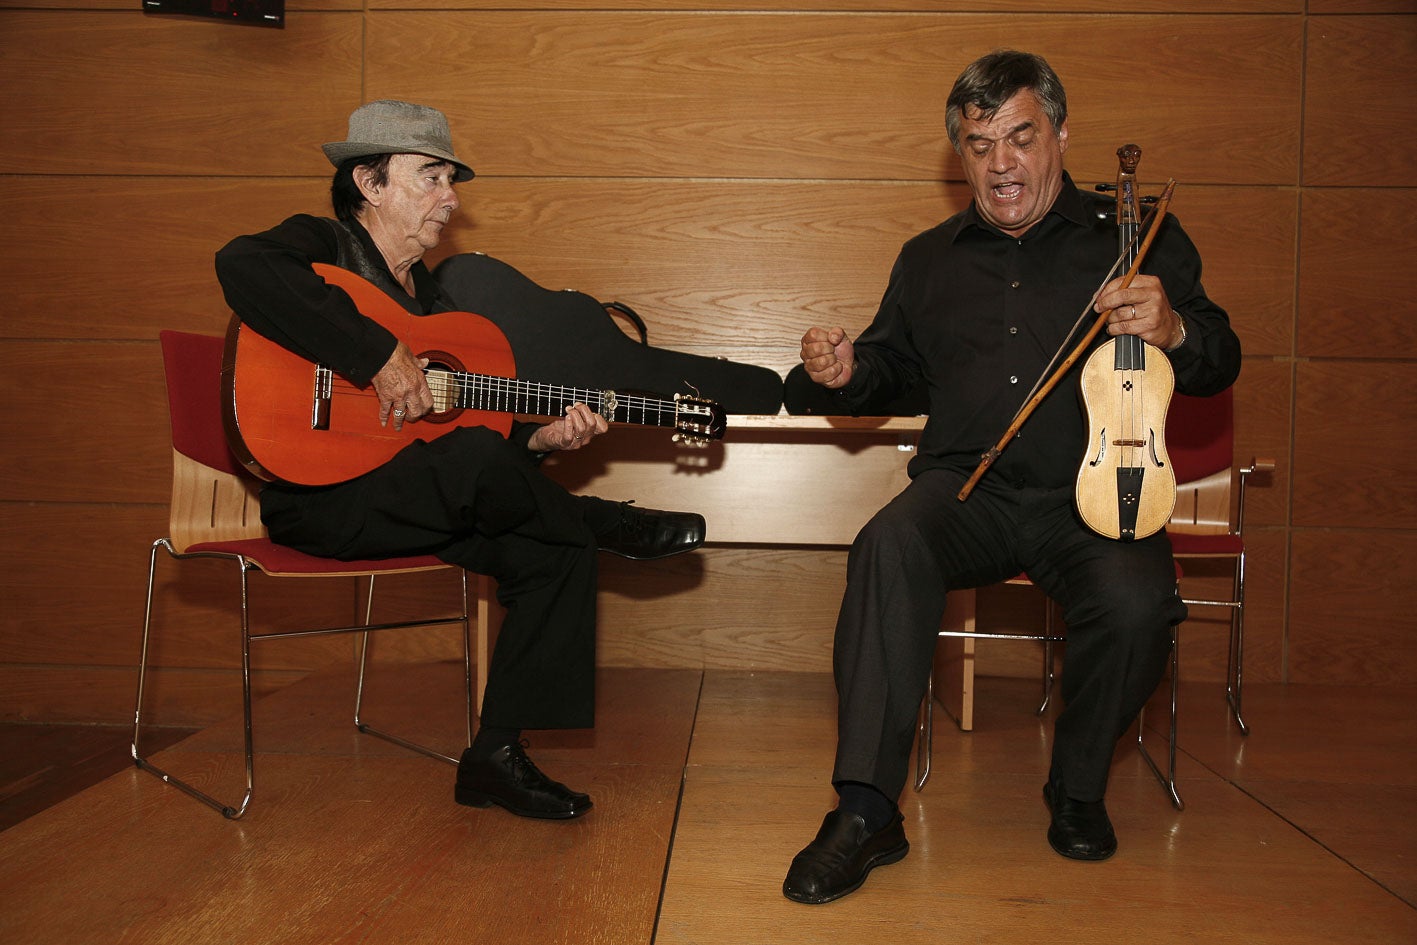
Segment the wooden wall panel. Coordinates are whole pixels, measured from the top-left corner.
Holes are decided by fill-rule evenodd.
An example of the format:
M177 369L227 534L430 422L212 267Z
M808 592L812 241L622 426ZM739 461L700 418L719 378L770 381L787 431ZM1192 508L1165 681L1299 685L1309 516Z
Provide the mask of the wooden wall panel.
M127 0L0 0L0 11L7 8L56 11L73 10L91 11L98 10L115 10L130 14L142 11L145 18L157 23L173 24L173 28L204 28L201 24L226 26L212 20L167 14L149 14L140 6L136 7ZM299 13L315 11L361 10L360 0L286 0L286 13ZM1269 0L1257 0L1262 3Z
M1404 531L1350 529L1299 530L1294 533L1289 630L1289 681L1301 683L1343 679L1350 684L1372 686L1394 685L1410 687L1417 662L1417 609L1391 606L1394 597L1410 602L1410 590L1417 582L1417 541L1410 527Z
M1417 529L1417 478L1410 473L1417 463L1417 442L1410 433L1417 428L1417 366L1410 362L1313 361L1298 364L1294 448L1294 503L1292 521L1295 527ZM1412 584L1397 584L1410 595Z
M0 664L0 720L53 723L132 724L136 689L136 668L122 668ZM239 670L192 670L163 667L150 674L145 685L145 725L206 726L241 714L241 684ZM253 670L252 681L253 701L299 680L306 672Z
M1269 477L1258 477L1247 489L1246 525L1282 525L1288 522L1293 472L1291 468L1293 394L1292 365L1289 361L1261 358L1246 358L1235 388L1235 462L1244 464L1257 457L1274 459L1277 467Z
M795 363L800 335L811 324L839 325L859 333L874 314L896 254L904 241L968 205L964 186L934 182L597 181L476 178L460 190L463 206L437 259L456 252L483 251L511 263L549 289L575 288L605 300L618 299L634 307L648 322L653 344L714 356L723 355L785 371ZM1287 354L1291 349L1296 201L1290 188L1238 188L1198 185L1178 188L1174 204L1178 217L1206 256L1206 289L1229 310L1248 354ZM1085 187L1111 178L1078 178ZM1146 180L1168 173L1159 165Z
M824 549L758 548L714 548L691 555L654 562L631 562L602 555L598 661L603 664L633 666L679 666L773 670L830 671L832 637L845 580L845 550Z
M456 132L478 171L496 176L534 171L547 176L794 178L935 180L946 173L942 106L956 71L981 51L1026 37L1068 83L1073 169L1085 177L1115 177L1118 140L1186 142L1165 165L1186 181L1295 184L1297 177L1301 21L1274 17L912 16L736 15L600 13L371 13L368 93L435 101L462 119ZM1132 58L1097 56L1109 44L1119 49L1148 49L1146 81L1139 84ZM1236 140L1245 140L1244 161L1215 159L1233 154ZM1134 94L1119 108L1119 88Z
M322 173L325 158L307 145L312 134L345 131L347 114L360 103L358 68L363 24L358 14L291 15L287 29L220 28L228 24L140 16L134 12L76 12L57 15L28 11L0 11L0 34L5 34L6 55L0 58L0 112L6 116L6 133L0 140L0 173L92 174L101 173L202 175Z
M1292 607L1289 594L1290 567L1289 552L1289 534L1286 528L1258 526L1246 528L1246 587L1244 671L1246 680L1262 683L1288 682L1288 629ZM1224 679L1217 671L1223 669L1228 628L1225 616L1216 609L1193 608L1192 618L1184 627L1187 648L1185 652L1186 665L1190 665L1195 635L1187 631L1194 620L1207 619L1214 631L1209 651L1212 655L1210 679ZM1222 594L1230 587L1226 581Z
M1410 13L1414 12L1413 0L1308 0L1308 13L1313 14L1341 14Z
M1113 178L1118 143L1142 143L1144 190L1173 175L1180 183L1174 208L1204 254L1208 291L1230 311L1247 356L1237 393L1238 454L1274 454L1277 476L1251 493L1251 678L1368 683L1417 673L1411 648L1380 648L1382 627L1406 627L1417 608L1409 576L1374 594L1355 570L1336 584L1316 583L1329 555L1356 549L1378 567L1411 551L1411 314L1409 211L1417 177L1412 95L1417 10L1406 0L1078 0L1061 13L1051 0L458 0L292 0L287 30L253 30L195 18L147 16L118 0L0 0L0 191L11 225L0 230L7 295L0 346L9 447L0 465L8 579L0 583L0 717L121 720L128 712L148 543L163 529L170 463L155 334L164 326L219 333L229 315L211 273L211 254L233 234L263 229L295 211L325 212L329 170L318 144L343 137L348 112L359 102L395 95L440 106L451 115L456 145L480 171L443 253L482 250L507 260L552 289L569 286L637 307L659 345L789 369L806 325L837 322L858 331L872 315L899 243L966 202L957 161L943 141L943 100L959 67L992 46L1023 45L1047 55L1067 82L1072 110L1069 166L1081 185ZM720 548L648 567L609 560L600 599L603 663L826 668L845 555L833 550ZM179 623L157 697L173 722L211 718L214 687L234 693L224 654L224 581L202 574L183 587L165 575L160 607ZM346 640L271 645L261 685L278 685L323 662L350 658ZM1217 678L1221 653L1212 624L1195 617L1185 630L1188 678ZM274 612L354 604L349 587L301 595L275 588ZM448 639L429 634L386 643L391 658L449 656ZM994 666L1031 675L1034 654L1004 646ZM1003 600L998 620L1026 620L1031 609ZM423 591L390 589L390 606L413 605ZM1133 57L1098 55L1105 48L1145 49L1141 70ZM1380 456L1355 476L1350 455ZM1347 119L1374 96L1383 106Z
M1244 186L1214 187L1179 181L1170 209L1185 228L1203 257L1203 282L1210 297L1227 310L1246 357L1289 356L1293 345L1293 305L1296 270L1297 193L1294 189ZM1173 173L1165 165L1151 170L1150 156L1144 152L1139 174L1141 181L1163 181Z
M558 0L557 7L565 9L758 11L799 11L813 13L828 11L858 12L866 8L873 12L990 12L999 13L1052 12L1058 9L1057 0L872 0L868 3L863 0ZM1129 0L1124 6L1108 0L1070 0L1066 7L1070 12L1127 13L1303 13L1305 0ZM439 5L448 9L493 9L538 10L547 8L546 0L447 0ZM370 0L371 9L425 9L427 0ZM1331 4L1400 4L1406 0L1326 0ZM0 0L1 7L14 0Z
M895 255L903 241L966 205L963 186L937 183L720 181L573 181L518 178L477 179L460 189L463 206L435 260L458 252L485 251L514 265L550 289L577 288L603 299L625 300L649 321L655 345L761 363L784 372L794 362L798 337L812 323L842 324L857 332L869 322ZM12 289L7 324L11 336L46 338L154 338L162 327L221 334L229 314L212 271L212 256L231 236L267 228L295 211L328 213L327 180L315 179L93 177L77 179L65 192L66 213L46 213L55 198L47 179L0 177L0 194L19 218L36 220L33 226L0 233L0 252L25 273L51 273L56 259L77 259L63 277L63 304L55 305L55 278L21 278ZM1283 188L1236 189L1201 185L1178 188L1177 213L1209 261L1205 278L1210 293L1229 309L1250 354L1287 352L1293 263L1292 192ZM116 234L97 251L89 246L94 231ZM151 234L143 241L122 239L124 231Z
M4 503L0 608L8 615L0 625L0 645L9 663L126 666L138 663L150 542L166 533L166 507L65 503ZM224 668L239 667L238 576L234 564L212 560L174 562L160 551L153 619L164 629L160 663L185 667ZM354 620L356 603L353 579L273 580L256 575L251 579L253 620L272 630ZM347 639L275 641L258 648L256 664L269 668L307 670L351 649Z
M166 398L158 348L155 343L55 342L12 341L0 346L0 394L14 408L0 412L0 433L10 445L0 459L0 499L21 500L42 498L50 502L167 502L171 473L171 454Z
M5 325L9 337L64 339L156 339L158 330L169 328L221 335L230 315L214 276L213 253L235 235L263 230L298 211L329 214L328 178L248 178L102 176L69 178L57 189L53 177L0 176L0 197L13 219L24 219L27 225L0 229L0 255L18 276L8 285ZM154 346L152 367L159 366Z
M1305 192L1300 231L1301 259L1297 314L1298 338L1296 353L1303 357L1386 358L1417 358L1417 321L1413 317L1413 299L1417 297L1417 230L1410 224L1417 211L1417 190L1365 188L1311 189Z
M514 179L475 180L462 189L463 209L445 248L447 252L485 251L512 264L549 289L575 288L605 300L619 300L634 307L649 325L652 344L714 356L728 356L785 371L795 362L801 332L814 323L845 324L857 332L869 322L896 254L904 240L958 209L958 194L935 183L793 183L774 181L575 181Z
M1417 97L1410 93L1417 85L1417 22L1410 16L1315 17L1309 24L1305 72L1303 166L1304 183L1309 186L1356 186L1417 187L1417 167L1410 156L1417 151ZM1363 102L1378 102L1381 107L1361 107Z

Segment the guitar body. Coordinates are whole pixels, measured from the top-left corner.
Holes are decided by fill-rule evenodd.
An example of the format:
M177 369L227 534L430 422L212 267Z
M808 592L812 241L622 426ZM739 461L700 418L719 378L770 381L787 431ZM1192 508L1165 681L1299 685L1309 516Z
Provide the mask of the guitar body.
M314 364L232 320L223 361L222 384L225 429L232 452L255 476L314 486L347 481L382 465L412 441L433 439L459 427L484 426L505 435L510 432L513 416L560 417L574 404L581 403L610 422L673 428L673 441L697 448L724 436L727 414L722 405L697 395L676 394L671 398L518 379L512 348L499 328L486 318L463 311L413 316L361 276L336 267L317 263L315 272L350 295L360 312L386 328L428 362L424 372L434 402L431 412L399 429L378 424L379 402L373 387L358 388L323 365Z
M1166 447L1165 420L1174 388L1174 374L1167 355L1133 335L1122 335L1105 342L1086 361L1079 381L1089 423L1088 444L1075 484L1075 505L1085 524L1101 535L1126 542L1146 537L1163 528L1170 518L1176 501L1176 482Z
M435 403L434 412L398 430L379 424L379 402L372 387L361 388L244 327L233 317L228 333L223 369L223 396L227 434L233 453L259 478L322 486L352 479L381 465L416 439L432 439L463 426L486 426L505 434L511 430L512 413L460 408L448 403ZM489 320L470 313L452 312L428 316L413 316L362 276L319 263L314 268L326 281L347 291L362 313L393 333L419 356L430 359L429 373L467 370L466 363L486 375L515 378L515 361L505 336Z

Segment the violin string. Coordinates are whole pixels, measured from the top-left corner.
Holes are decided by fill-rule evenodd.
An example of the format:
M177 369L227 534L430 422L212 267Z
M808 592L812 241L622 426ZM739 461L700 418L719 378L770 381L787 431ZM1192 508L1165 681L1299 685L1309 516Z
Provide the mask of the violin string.
M1120 268L1125 266L1130 269L1131 260L1148 222L1154 217L1155 210L1154 206L1137 227L1130 240L1103 277L1100 283L1065 336L1063 341L1041 373L1028 393L1012 419L1016 420L1048 378L1061 358L1068 349L1068 344L1088 316L1101 293Z

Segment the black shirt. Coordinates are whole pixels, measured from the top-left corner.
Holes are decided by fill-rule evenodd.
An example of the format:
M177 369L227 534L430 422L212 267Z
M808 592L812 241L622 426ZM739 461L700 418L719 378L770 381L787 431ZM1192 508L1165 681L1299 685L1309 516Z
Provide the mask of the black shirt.
M850 413L867 414L920 380L928 391L929 417L910 474L938 466L973 471L983 453L999 441L1055 353L1071 338L1075 345L1097 316L1089 314L1070 337L1070 331L1120 252L1111 198L1080 191L1065 173L1062 190L1046 217L1020 237L1011 237L984 221L973 206L904 244L873 323L854 342L857 365L852 380L838 394ZM1188 338L1169 358L1181 393L1207 396L1229 387L1240 370L1240 347L1225 312L1203 292L1199 254L1177 221L1168 215L1151 246L1142 270L1160 278L1173 307L1184 318ZM1072 484L1085 443L1088 424L1077 392L1082 357L1065 379L1045 398L986 476L1016 487L1057 488ZM1093 344L1100 345L1110 337L1103 331Z
M364 386L383 367L398 342L384 327L360 314L345 291L328 284L310 268L315 263L340 265L339 244L331 220L300 214L263 233L235 238L216 254L216 271L228 303L242 321L264 336L314 362L325 364L353 383ZM416 298L411 300L400 292L399 303L421 315L453 308L421 261L412 266ZM388 272L381 255L362 226L355 222L349 227L364 246L367 257Z

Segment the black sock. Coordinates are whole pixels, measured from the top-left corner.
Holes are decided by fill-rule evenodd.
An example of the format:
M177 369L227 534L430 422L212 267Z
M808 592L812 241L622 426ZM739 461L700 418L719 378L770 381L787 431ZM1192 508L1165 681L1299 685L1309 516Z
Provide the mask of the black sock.
M859 782L841 782L835 785L840 798L840 809L862 816L869 831L875 833L890 825L899 814L896 804L874 786Z
M475 757L484 758L489 756L504 746L517 744L521 737L521 730L517 728L502 728L483 726L477 732L470 747Z

